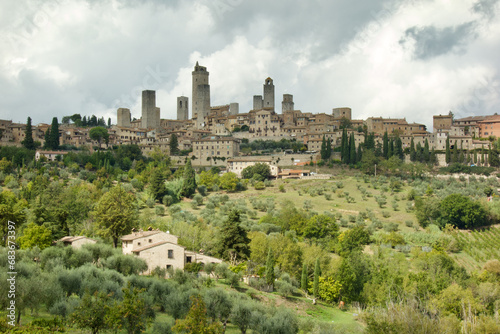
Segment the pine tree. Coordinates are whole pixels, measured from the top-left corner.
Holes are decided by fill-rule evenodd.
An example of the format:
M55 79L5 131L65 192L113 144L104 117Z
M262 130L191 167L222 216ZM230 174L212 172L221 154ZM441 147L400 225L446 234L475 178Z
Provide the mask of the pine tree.
M301 279L301 288L302 290L307 292L308 284L308 274L307 265L304 263L303 265Z
M184 168L183 181L182 189L181 191L181 195L185 197L190 197L195 193L197 186L196 181L196 177L195 172L191 165L191 159L188 159L186 164Z
M319 258L316 259L314 274L313 289L313 294L316 299L319 295L319 278L321 274L321 272Z
M32 118L28 117L27 122L27 124L25 132L25 138L22 142L22 145L26 148L30 150L34 150L35 148L35 146L32 134L32 128L31 119Z
M449 164L451 161L450 143L449 137L450 136L447 136L446 143L445 159L447 164Z
M57 117L54 117L52 121L50 135L50 142L51 148L55 150L59 149L59 133L58 122Z
M349 156L349 163L352 164L356 164L356 146L354 133L352 132L350 137L349 144L350 153Z
M414 140L412 136L410 146L410 160L413 162L417 161L416 160L416 154Z
M271 287L271 291L274 287L275 277L274 268L275 262L273 253L271 248L269 248L266 264L265 276L267 285Z
M389 143L387 131L386 131L383 136L383 157L386 159L390 158L389 157Z

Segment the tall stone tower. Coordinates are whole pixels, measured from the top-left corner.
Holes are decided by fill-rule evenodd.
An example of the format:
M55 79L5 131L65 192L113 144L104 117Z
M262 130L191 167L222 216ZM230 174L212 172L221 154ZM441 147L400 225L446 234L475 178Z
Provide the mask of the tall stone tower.
M189 115L188 102L188 97L182 96L181 97L177 97L177 120L188 120Z
M253 110L261 110L263 107L263 99L261 95L254 95L253 98Z
M197 120L198 128L204 122L204 118L209 114L210 110L210 92L209 77L209 73L205 67L201 66L197 62L194 69L192 73L192 117Z
M141 128L151 128L155 129L160 127L160 113L159 108L156 107L156 92L152 90L143 90L142 93L142 113Z
M229 114L230 115L237 115L239 112L239 103L230 103Z
M293 111L294 109L293 95L289 94L283 94L282 109L282 113L284 113L287 111Z
M268 109L268 108L274 110L275 106L275 91L273 81L269 76L265 81L264 86L263 108Z
M124 127L130 127L131 125L131 116L130 109L124 108L118 108L117 111L117 126Z

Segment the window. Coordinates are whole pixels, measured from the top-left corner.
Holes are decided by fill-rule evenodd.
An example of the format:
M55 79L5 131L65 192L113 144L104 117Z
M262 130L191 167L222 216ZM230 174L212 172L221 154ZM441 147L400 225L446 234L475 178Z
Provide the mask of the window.
M140 246L141 244L139 241L137 245Z
M152 239L147 240L150 242L148 243L152 243Z
M173 250L169 249L168 252L168 258L171 259L174 257L173 254Z
M191 263L192 261L192 257L191 256L187 256L186 259L186 263Z
M167 270L172 268L172 265L166 265L166 268Z

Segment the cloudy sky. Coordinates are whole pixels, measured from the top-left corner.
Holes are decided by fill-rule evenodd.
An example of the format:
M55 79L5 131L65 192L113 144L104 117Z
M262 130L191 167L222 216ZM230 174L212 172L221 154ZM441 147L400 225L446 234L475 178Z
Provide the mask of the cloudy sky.
M169 0L18 0L0 2L0 118L24 123L29 115L35 123L50 122L53 116L60 117L76 113L109 117L115 122L117 107L131 107L132 117L140 117L140 91L147 89L156 90L162 118L176 118L176 96L191 96L191 72L196 61L209 69L212 106L240 102L240 113L252 109L252 95L261 95L265 78L272 77L276 88L276 112L281 112L282 93L293 94L296 108L304 112L331 113L331 108L347 106L353 108L353 118L364 119L371 116L404 117L409 121L432 125L432 115L453 112L456 117L500 113L500 0L310 0Z

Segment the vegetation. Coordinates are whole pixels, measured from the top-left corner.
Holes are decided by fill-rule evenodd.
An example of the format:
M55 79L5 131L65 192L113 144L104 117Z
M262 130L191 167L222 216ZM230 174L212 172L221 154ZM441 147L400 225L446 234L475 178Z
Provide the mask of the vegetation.
M498 333L500 277L498 220L500 212L497 178L471 174L460 177L430 175L432 163L423 157L432 155L425 146L409 148L416 161L405 165L399 157L401 150L397 136L387 136L387 144L377 147L370 137L353 156L348 133L345 151L356 161L351 167L337 166L331 180L263 180L259 165L247 181L231 173L219 174L216 169L195 172L188 162L184 168L175 169L167 157L158 152L150 158L143 157L137 145L122 146L90 154L83 151L71 152L55 162L34 162L27 148L0 147L0 218L3 240L9 241L9 221L16 222L16 298L18 330L28 332L86 331L127 333L148 332L306 333L315 332L378 333L382 331L392 333L428 332L433 333ZM123 254L119 248L120 237L135 228L150 228L171 232L179 237L179 244L188 249L223 258L227 262L220 265L191 264L182 272L156 268L150 277L138 275L148 268L140 258ZM51 244L66 235L85 235L98 239L98 243L77 249ZM8 304L8 277L5 271L0 274L0 303L5 311ZM7 246L0 249L0 265L7 267L9 255ZM13 331L5 322L0 322L1 331ZM340 301L346 304L347 312L336 309ZM255 190L260 181L267 191ZM250 276L247 285L241 281L242 276ZM373 169L372 161L377 161L377 177ZM209 276L196 275L201 270ZM384 145L389 157L384 158Z

